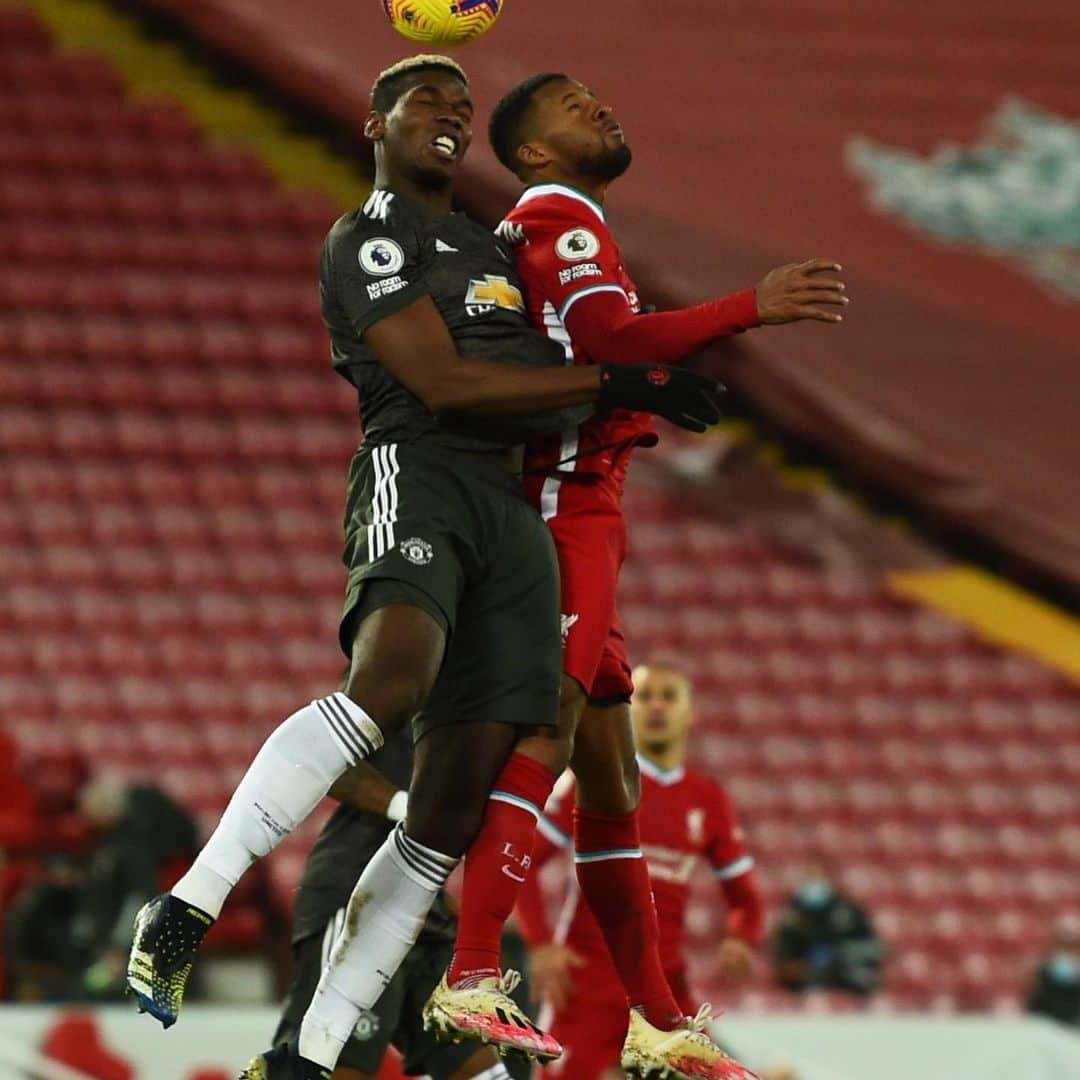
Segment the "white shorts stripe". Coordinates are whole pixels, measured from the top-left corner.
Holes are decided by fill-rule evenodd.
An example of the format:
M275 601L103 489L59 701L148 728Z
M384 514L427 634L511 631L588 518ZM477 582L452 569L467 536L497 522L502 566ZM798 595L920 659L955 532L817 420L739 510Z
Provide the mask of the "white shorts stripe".
M376 447L372 453L372 463L375 477L375 481L372 499L372 519L368 534L368 561L373 563L381 553L379 549L378 541L379 501L381 493L382 479L381 463L379 453L380 448Z
M396 443L375 447L371 454L375 476L375 485L372 500L372 521L369 531L369 562L378 559L394 548L396 542L393 527L397 517L398 495L396 479L400 469L397 458Z
M396 480L400 470L397 457L397 444L392 444L387 447L387 458L390 469L388 483L388 503L386 529L386 536L387 550L393 549L396 544L394 532L394 524L397 520L398 498L398 492Z
M562 481L559 477L547 476L543 483L540 496L540 511L542 518L545 522L549 521L556 515L558 508L558 499Z

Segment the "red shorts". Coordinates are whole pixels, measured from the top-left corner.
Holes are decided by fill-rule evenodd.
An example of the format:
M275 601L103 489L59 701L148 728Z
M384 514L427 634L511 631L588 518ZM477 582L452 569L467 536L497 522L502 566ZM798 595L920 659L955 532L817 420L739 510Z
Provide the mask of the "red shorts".
M548 1030L565 1048L560 1058L542 1071L540 1075L544 1080L558 1078L562 1080L598 1080L606 1070L618 1065L628 1026L629 1014L625 994L598 997L572 997L565 1008L557 1014Z
M628 700L633 689L623 634L616 610L616 592L619 572L627 552L627 526L620 507L620 482L614 477L601 477L595 482L541 476L526 476L526 494L531 504L538 508L551 530L557 549L561 581L561 608L563 647L563 670L582 686L590 700L601 702Z
M616 978L602 976L589 984L589 992L573 994L565 1008L556 1014L547 1029L564 1047L563 1055L539 1074L543 1079L560 1077L564 1080L596 1080L608 1069L619 1064L629 1020L628 1003ZM684 968L666 974L673 993L682 1011L688 1016L694 1015L698 1008L690 993ZM597 964L598 974L611 963L606 957ZM542 1026L546 1017L541 1017Z

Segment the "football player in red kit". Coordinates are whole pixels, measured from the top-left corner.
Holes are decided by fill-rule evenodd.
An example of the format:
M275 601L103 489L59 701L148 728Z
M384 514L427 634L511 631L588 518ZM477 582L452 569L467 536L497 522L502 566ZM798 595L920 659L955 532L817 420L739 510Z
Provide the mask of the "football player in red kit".
M665 977L647 872L640 857L637 812L640 782L628 717L630 672L615 603L617 578L626 550L626 525L619 502L633 448L657 442L650 419L638 412L612 409L528 448L526 490L552 531L558 553L564 650L559 735L573 745L571 764L577 783L572 827L580 888L595 914L632 1010L623 1060L628 1072L669 1074L687 1080L736 1080L749 1074L710 1041L703 1018L689 1019ZM567 364L679 361L717 338L765 324L811 319L836 323L847 300L834 261L817 259L772 270L756 287L696 307L645 315L604 216L606 189L630 164L630 151L613 114L584 87L563 75L539 75L510 90L493 111L489 133L498 158L528 186L497 232L513 249L532 322L565 348ZM502 926L527 871L539 796L554 782L512 755L491 796L484 823L466 858L457 948L446 982L432 996L430 1013L440 1024L468 1037L491 1038L498 1012L482 989L499 978L498 949ZM505 868L511 855L519 869L511 875Z
M655 663L636 668L631 713L642 779L639 819L642 851L650 874L659 922L660 949L666 975L682 1010L691 1015L696 1009L687 982L684 930L690 878L699 862L705 862L721 887L727 906L727 929L714 961L730 983L737 984L751 975L763 927L762 903L753 872L753 858L747 851L730 800L719 782L685 767L687 735L692 722L690 688L685 677L670 665ZM533 874L522 890L517 908L520 927L531 950L532 990L555 1013L551 1034L564 1046L563 1056L544 1073L579 1080L597 1080L618 1065L627 1027L627 1000L597 924L572 877L555 927L550 926L536 873L541 865L564 850L572 854L573 783L560 785L548 805L534 852Z

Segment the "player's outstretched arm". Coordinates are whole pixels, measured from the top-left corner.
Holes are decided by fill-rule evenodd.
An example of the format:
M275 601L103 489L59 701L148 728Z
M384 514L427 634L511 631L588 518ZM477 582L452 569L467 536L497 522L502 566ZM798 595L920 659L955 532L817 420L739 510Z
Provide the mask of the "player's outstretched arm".
M651 412L689 430L701 431L719 419L719 398L723 389L713 380L692 372L645 365L638 368L614 369L594 365L538 367L461 357L446 325L431 298L425 295L367 327L362 340L377 356L381 364L435 414L462 414L496 417L544 412L586 403Z
M689 308L643 315L635 314L625 293L618 289L584 290L579 299L571 298L564 310L564 321L569 334L598 363L679 362L714 340L761 325L785 323L806 319L835 323L843 321L838 309L848 304L844 283L831 276L841 268L831 260L817 259L775 268L754 288Z

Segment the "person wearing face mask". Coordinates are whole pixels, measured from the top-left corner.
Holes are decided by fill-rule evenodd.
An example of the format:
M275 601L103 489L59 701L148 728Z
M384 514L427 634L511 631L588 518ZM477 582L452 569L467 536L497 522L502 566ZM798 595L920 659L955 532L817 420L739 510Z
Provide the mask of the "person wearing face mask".
M872 994L881 984L884 949L867 912L837 889L823 866L811 868L788 902L779 922L774 942L774 959L778 982L786 988L797 991L821 988L847 991L863 996Z
M1062 920L1055 932L1050 949L1037 970L1034 983L1027 1002L1027 1012L1043 1015L1075 1027L1080 1027L1080 919Z

